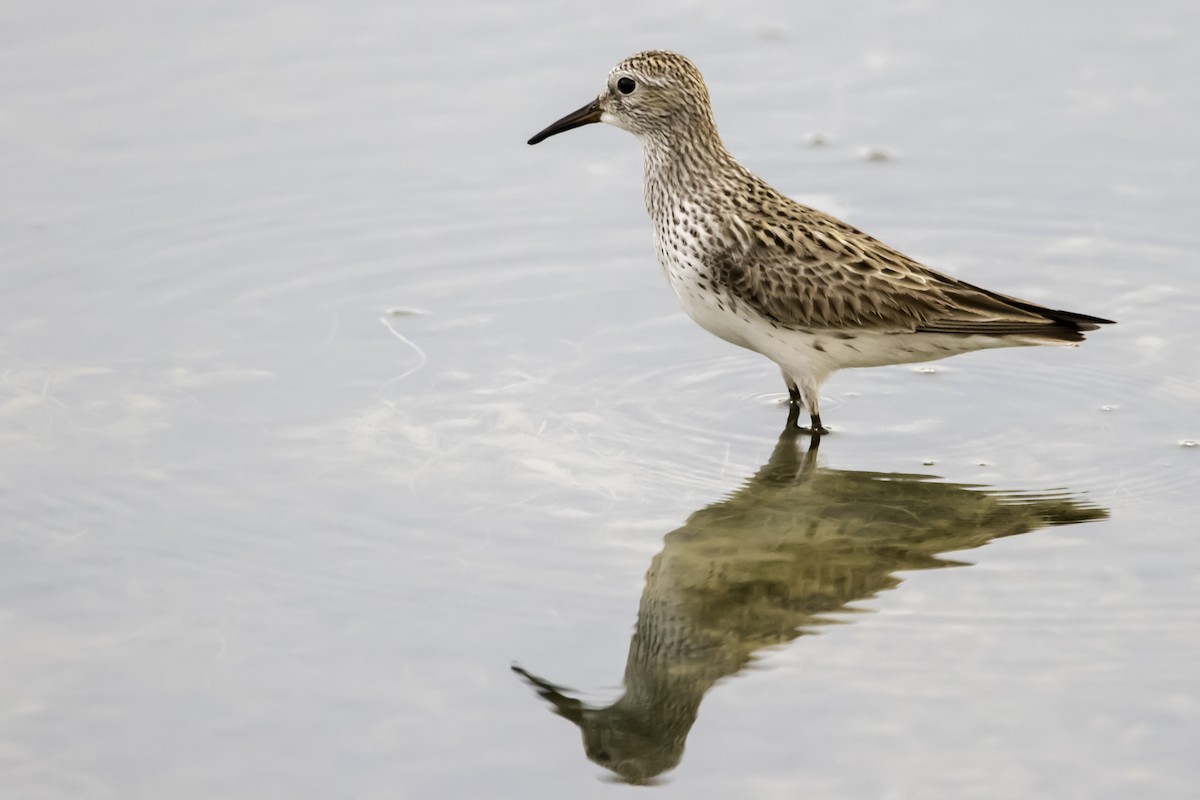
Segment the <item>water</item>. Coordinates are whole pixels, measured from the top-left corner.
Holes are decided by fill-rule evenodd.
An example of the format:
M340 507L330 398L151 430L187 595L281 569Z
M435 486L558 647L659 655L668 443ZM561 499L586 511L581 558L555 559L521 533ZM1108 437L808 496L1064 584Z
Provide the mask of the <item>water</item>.
M0 782L7 797L243 797L616 796L630 777L679 797L1191 797L1199 774L1195 495L1200 461L1200 344L1191 331L1196 249L1198 14L1187 3L1091 4L1086 13L1009 3L670 5L455 4L420 10L395 4L139 3L56 5L10 2L0 14L0 705ZM711 338L683 318L652 259L635 141L598 125L528 148L524 139L593 95L613 62L650 45L684 51L705 70L727 146L767 179L932 264L994 289L1119 320L1078 348L987 352L933 364L837 374L825 387L822 416L836 431L814 455L781 438L783 385L768 362Z

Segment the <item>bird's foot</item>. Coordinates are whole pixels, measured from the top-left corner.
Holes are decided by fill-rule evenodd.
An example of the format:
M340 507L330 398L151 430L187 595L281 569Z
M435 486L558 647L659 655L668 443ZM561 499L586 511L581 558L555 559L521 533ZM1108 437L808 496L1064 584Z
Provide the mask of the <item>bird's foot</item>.
M823 426L821 420L820 415L816 413L810 414L811 428L810 430L813 436L818 436L827 435L830 431Z
M800 404L793 402L789 407L789 413L786 427L797 432L818 437L829 434L831 432L822 425L819 415L810 415L811 426L800 426L799 419L801 408Z

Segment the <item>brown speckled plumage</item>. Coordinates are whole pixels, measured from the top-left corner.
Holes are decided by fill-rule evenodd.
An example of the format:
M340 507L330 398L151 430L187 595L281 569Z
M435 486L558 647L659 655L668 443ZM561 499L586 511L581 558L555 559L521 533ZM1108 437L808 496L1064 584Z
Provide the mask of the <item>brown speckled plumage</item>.
M674 52L648 51L628 58L613 69L598 99L531 138L531 144L570 128L600 120L631 131L641 140L644 150L646 207L655 227L660 262L688 314L705 329L726 340L766 355L780 366L793 401L807 404L815 432L824 432L819 417L819 386L835 369L925 361L985 348L1039 344L1069 344L1110 320L1048 308L973 286L928 268L840 220L786 198L733 159L719 139L703 77L691 62Z

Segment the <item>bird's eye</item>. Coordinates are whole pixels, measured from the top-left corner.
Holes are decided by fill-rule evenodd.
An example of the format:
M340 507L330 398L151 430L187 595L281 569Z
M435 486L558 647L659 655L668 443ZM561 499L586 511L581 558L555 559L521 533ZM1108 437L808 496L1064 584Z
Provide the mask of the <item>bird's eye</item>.
M618 90L623 94L629 95L636 87L635 81L632 79L627 77L623 77L618 80L616 85Z

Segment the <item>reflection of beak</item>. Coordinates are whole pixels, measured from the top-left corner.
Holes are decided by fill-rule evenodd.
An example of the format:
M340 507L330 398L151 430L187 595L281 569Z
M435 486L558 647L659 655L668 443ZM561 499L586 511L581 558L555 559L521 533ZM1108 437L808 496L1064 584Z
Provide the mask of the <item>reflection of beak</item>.
M564 689L529 673L515 664L510 667L536 690L539 696L551 703L558 715L578 725L582 724L587 709L580 701L565 694ZM574 127L587 123L581 122L569 127Z
M597 99L558 120L528 140L528 144L533 145L537 144L545 139L562 132L588 124L599 122L601 118L602 110Z

